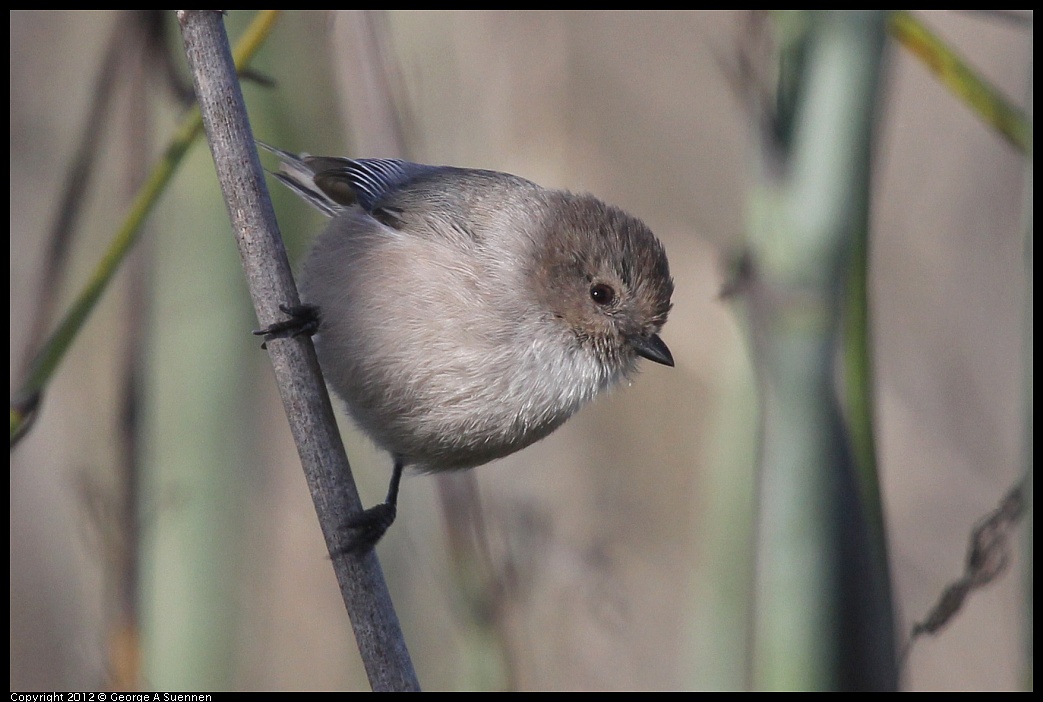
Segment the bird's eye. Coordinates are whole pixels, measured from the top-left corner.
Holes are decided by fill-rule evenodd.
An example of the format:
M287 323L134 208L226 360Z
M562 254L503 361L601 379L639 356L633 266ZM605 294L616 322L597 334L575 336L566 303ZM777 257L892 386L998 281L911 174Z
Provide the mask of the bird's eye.
M596 283L591 286L590 291L591 299L597 304L601 306L606 306L612 304L616 297L615 290L609 285L602 283Z

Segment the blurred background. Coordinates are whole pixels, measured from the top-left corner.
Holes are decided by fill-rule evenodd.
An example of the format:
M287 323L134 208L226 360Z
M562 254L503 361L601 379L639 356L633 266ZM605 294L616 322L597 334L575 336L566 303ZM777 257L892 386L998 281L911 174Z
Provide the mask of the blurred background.
M462 476L406 476L397 522L377 549L424 689L742 689L746 684L758 404L740 315L719 296L729 261L742 247L755 125L733 79L750 17L738 12L285 13L252 66L276 85L244 87L255 136L284 149L331 155L386 156L512 172L548 186L590 192L643 218L667 248L677 290L664 335L677 367L650 367L535 446ZM256 326L208 149L199 142L165 193L134 256L105 296L49 387L36 425L11 454L11 689L91 690L135 684L152 689L369 689L265 354L248 332ZM1021 470L1026 268L1023 220L1026 160L950 95L913 58L892 46L885 74L877 142L871 241L878 449L896 603L903 640L963 567L969 531L1015 484ZM98 155L75 239L65 245L67 282L46 292L59 315L87 278L124 215L130 195L184 111L163 62L187 81L172 12L153 35L139 16L116 13L11 12L11 389L20 387L41 310L47 240L110 43L155 39L121 67L113 105L91 138ZM916 642L902 668L905 689L1019 689L1024 683L1024 644L1033 626L1022 597L1021 536L1013 570L972 597L946 629ZM1017 103L1031 92L1032 27L965 12L931 12L920 16ZM341 416L348 453L366 505L382 500L392 464ZM296 261L323 222L290 194L272 187L285 241ZM233 43L252 13L232 12L226 21ZM134 370L133 414L123 400L129 371Z

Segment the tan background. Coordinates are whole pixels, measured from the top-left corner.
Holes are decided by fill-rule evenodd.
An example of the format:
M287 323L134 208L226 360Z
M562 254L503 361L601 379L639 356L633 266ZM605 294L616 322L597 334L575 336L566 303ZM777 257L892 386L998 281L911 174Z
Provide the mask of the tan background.
M751 125L721 67L733 63L743 26L741 13L527 13L392 13L386 25L400 85L409 158L510 171L550 186L589 191L642 217L665 242L676 281L675 307L663 335L678 362L674 370L653 366L538 445L472 473L481 497L480 535L488 554L468 570L450 553L443 506L469 479L406 478L398 522L379 550L422 683L428 689L612 689L743 688L756 409L740 321L718 294L724 259L741 244ZM365 687L358 657L264 355L245 333L254 326L206 148L199 144L158 210L146 241L149 322L145 340L146 527L143 606L149 651L146 685L159 688L320 689ZM1003 496L1020 471L1024 324L1023 159L951 97L910 56L891 54L877 153L872 282L878 369L879 446L895 589L904 632L961 570L969 528ZM11 689L99 689L110 670L106 622L113 590L106 558L112 524L90 507L92 490L110 491L118 417L116 399L131 293L121 276L56 377L39 422L11 459ZM45 233L83 118L101 50L119 14L11 13L11 388L18 387ZM342 119L368 105L340 86L356 74L350 14L289 13L255 65L279 83L275 91L245 90L257 136L292 150L384 156L378 137ZM903 678L908 689L1013 689L1019 687L1024 612L1017 569L973 597L953 625L913 649ZM935 12L925 18L1013 99L1025 97L1032 52L1031 30L962 13ZM106 179L92 191L64 300L81 285L124 210L128 126L127 95L102 148ZM224 604L199 601L182 610L185 564L198 565L167 533L181 522L198 527L197 540L221 541L202 577ZM218 633L205 661L161 670L154 661L197 618ZM391 462L352 434L348 450L367 505L381 499ZM279 193L276 203L290 250L298 252L320 221ZM148 99L161 145L178 110L155 89ZM229 18L233 39L246 16ZM211 396L187 388L199 380Z

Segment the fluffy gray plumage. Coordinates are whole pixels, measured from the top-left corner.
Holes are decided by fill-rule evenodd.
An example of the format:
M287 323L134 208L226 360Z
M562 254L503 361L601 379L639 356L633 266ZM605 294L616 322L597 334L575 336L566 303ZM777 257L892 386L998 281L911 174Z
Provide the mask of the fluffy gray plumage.
M300 277L302 300L319 307L320 327L316 342L324 375L361 428L400 463L428 471L470 468L514 452L548 435L602 390L635 373L638 356L673 366L671 354L658 335L667 318L673 286L663 246L641 221L593 197L543 188L523 178L492 171L429 166L396 160L313 157L271 149L283 162L277 177L332 219L304 262Z

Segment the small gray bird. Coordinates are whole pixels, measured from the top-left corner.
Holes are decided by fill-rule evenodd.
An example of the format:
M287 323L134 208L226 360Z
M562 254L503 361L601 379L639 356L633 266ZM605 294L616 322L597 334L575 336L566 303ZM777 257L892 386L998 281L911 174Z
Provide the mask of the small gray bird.
M387 501L360 514L346 526L354 532L349 551L369 551L395 518L399 481L406 465L424 471L467 469L510 454L550 434L599 392L634 374L639 356L672 367L672 354L658 335L670 311L673 286L663 246L643 222L589 195L546 189L520 177L494 171L424 165L398 160L299 156L261 144L283 161L275 177L332 219L311 250L300 273L301 296L306 305L290 323L261 330L269 336L317 322L316 346L326 381L345 402L354 421L395 460Z

